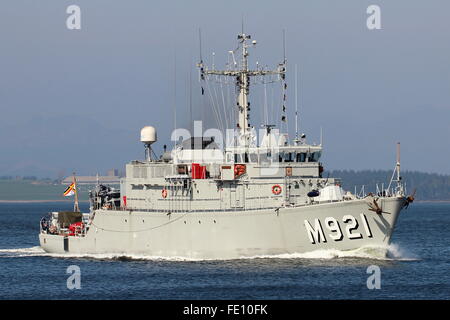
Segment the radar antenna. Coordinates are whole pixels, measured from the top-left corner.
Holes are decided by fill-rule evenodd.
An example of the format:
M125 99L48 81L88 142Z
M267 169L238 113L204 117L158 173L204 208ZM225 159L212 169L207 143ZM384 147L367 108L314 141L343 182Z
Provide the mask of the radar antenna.
M283 82L283 89L286 89L285 77L286 69L286 60L285 56L283 62L278 64L278 67L274 70L267 70L258 68L255 70L249 70L248 59L249 55L248 48L256 46L257 41L253 40L250 45L251 36L242 32L237 36L238 44L238 48L235 50L230 52L234 58L234 53L240 51L241 58L240 65L233 69L223 70L209 69L204 64L200 53L200 61L197 65L200 71L200 80L205 80L210 75L234 77L237 90L238 89L237 106L239 117L237 127L240 131L240 145L248 148L252 139L251 128L249 121L250 117L250 104L249 100L250 86L250 77L262 77L272 75L278 76ZM283 111L285 111L285 101L283 101ZM287 118L283 115L282 119L284 122Z

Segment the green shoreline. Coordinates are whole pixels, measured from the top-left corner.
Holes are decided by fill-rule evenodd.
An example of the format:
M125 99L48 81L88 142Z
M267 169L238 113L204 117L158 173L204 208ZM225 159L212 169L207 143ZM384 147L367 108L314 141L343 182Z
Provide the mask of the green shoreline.
M60 200L0 200L0 203L41 203L56 202L60 202L73 203L73 200L64 200L58 199ZM450 203L450 200L416 200L413 202L420 203ZM80 203L87 203L90 201L88 200L79 200Z
M56 202L60 202L73 203L73 200L0 200L0 203L41 203ZM85 203L90 202L87 200L79 200L80 203Z

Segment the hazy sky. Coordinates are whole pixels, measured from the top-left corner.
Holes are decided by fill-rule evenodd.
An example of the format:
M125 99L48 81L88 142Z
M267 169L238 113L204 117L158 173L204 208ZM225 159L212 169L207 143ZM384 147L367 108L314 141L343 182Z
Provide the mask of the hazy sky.
M169 137L173 127L174 86L176 82L177 123L187 127L189 71L193 71L194 118L201 118L202 106L195 65L198 60L198 27L203 31L203 54L209 65L214 51L216 65L222 67L227 59L227 51L235 48L237 34L244 16L246 32L258 41L257 48L251 51L251 61L274 66L282 59L282 30L286 29L288 69L288 106L291 132L293 127L294 65L299 64L301 130L307 134L310 142L319 142L319 131L323 128L325 151L322 159L327 169L385 169L394 167L396 141L402 142L402 165L404 169L450 174L450 1L379 0L305 1L178 1L27 0L2 0L0 7L0 174L33 174L41 176L55 176L60 172L86 174L102 173L111 167L122 169L129 160L142 158L144 151L139 139L139 129L145 125L155 125L158 130L159 140L155 147L158 152L164 144L170 144ZM66 9L71 3L81 7L81 30L68 30L66 26ZM366 9L371 3L381 7L381 30L368 30ZM251 111L260 112L262 98L254 97ZM210 120L211 109L205 117Z

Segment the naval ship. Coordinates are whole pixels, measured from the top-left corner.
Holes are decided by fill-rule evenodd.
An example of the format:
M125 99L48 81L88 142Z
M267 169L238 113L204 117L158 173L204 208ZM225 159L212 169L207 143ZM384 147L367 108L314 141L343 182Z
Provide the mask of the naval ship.
M234 128L228 128L226 139L220 136L225 134L219 130L209 135L203 133L190 137L185 129L176 138L185 137L158 158L151 148L157 140L156 129L149 125L141 129L141 141L145 146L145 158L126 164L126 173L120 182L120 190L99 184L90 193L90 212L80 213L77 205L73 212L51 212L40 221L39 245L47 252L54 253L140 255L172 258L179 257L198 259L225 259L311 252L320 249L352 250L367 246L388 247L400 212L414 201L414 194L407 196L400 174L399 150L391 181L387 186L368 194L344 191L338 178L324 177L324 167L320 160L323 148L322 144L308 144L305 135L297 133L297 120L294 140L274 125L263 123L258 140L256 127L250 124L250 88L259 81L279 82L282 94L281 123L286 123L286 58L273 69L258 65L252 70L249 65L249 50L257 45L250 35L241 32L237 38L237 48L229 52L234 60L223 70L217 70L213 64L210 69L199 55L199 79L201 83L219 79L228 79L235 88L235 102L228 107L228 112L235 114L238 121Z

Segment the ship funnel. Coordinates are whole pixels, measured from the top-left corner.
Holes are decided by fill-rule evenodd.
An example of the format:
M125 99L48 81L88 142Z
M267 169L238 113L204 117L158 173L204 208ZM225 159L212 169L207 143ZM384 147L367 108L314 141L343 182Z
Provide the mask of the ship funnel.
M152 155L151 145L155 142L157 141L157 135L156 130L154 127L150 126L144 126L146 127L142 128L140 134L141 134L140 139L143 144L144 142L145 148L145 158L147 161L151 161Z

